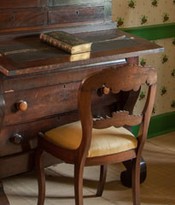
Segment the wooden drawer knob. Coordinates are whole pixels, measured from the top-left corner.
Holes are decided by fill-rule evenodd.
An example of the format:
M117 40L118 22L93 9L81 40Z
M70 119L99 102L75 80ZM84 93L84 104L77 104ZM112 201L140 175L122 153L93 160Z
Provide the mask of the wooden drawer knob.
M25 111L28 109L28 105L26 101L22 100L20 100L20 101L16 103L16 106L17 110L24 112Z
M109 88L105 86L103 88L103 92L106 96L107 95L110 93L110 88Z
M98 96L107 95L110 93L110 88L106 87L107 86L103 86L97 90L97 92Z

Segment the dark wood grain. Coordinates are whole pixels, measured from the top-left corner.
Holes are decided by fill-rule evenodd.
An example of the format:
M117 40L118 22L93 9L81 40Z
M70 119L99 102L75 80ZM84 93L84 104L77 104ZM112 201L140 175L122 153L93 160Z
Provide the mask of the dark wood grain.
M77 24L81 25L82 23L86 24L93 23L99 23L99 22L103 23L111 20L111 7L112 3L109 1L100 0L88 2L83 0L73 1L64 1L56 0L58 1L48 0L49 1L43 0L33 0L29 1L23 0L16 0L12 2L8 2L4 0L2 0L0 7L0 35L4 34L8 34L9 32L18 33L23 32L27 33L32 31L39 32L46 30L50 28L68 27L72 24Z
M43 6L46 2L46 0L32 0L28 1L24 0L18 0L8 1L8 4L6 0L1 0L0 9L6 9L25 8L35 7L39 7Z
M34 36L22 37L12 39L5 42L3 41L1 46L0 51L3 55L1 58L1 66L0 71L7 75L17 75L28 74L36 72L37 73L57 70L58 68L61 71L72 69L73 67L81 69L81 67L92 65L100 62L113 61L119 59L130 58L128 57L138 56L142 53L143 54L155 52L159 52L163 49L161 47L153 43L151 43L143 39L137 38L138 37L132 38L130 35L118 30L114 29L103 31L96 31L84 33L80 33L74 34L88 41L93 42L91 51L90 58L85 61L70 62L70 55L59 49L50 46L45 43L40 42L38 35ZM114 38L122 36L124 37L121 39L116 39ZM6 62L9 64L7 66ZM8 63L11 62L11 64Z

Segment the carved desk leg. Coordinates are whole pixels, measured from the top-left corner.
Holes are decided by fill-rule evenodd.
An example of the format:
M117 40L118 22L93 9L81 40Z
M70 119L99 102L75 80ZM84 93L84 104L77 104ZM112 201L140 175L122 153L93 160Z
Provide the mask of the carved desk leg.
M3 185L1 181L0 182L0 205L10 205L10 204L4 192Z

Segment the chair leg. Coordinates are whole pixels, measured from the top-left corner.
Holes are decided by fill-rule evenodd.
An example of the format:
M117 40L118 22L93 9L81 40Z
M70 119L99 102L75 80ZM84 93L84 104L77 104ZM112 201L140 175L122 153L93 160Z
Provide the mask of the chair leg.
M38 183L38 201L37 205L44 205L45 195L45 177L44 168L43 161L42 157L43 151L42 149L37 149L36 154L35 163L37 175Z
M75 205L83 205L83 177L84 165L76 165L75 163L74 170L74 184L75 200Z
M138 159L134 159L136 160L133 160L132 176L132 184L133 200L133 205L140 205L140 160Z
M98 184L96 196L102 196L106 180L107 169L107 165L101 165L100 168L100 176Z

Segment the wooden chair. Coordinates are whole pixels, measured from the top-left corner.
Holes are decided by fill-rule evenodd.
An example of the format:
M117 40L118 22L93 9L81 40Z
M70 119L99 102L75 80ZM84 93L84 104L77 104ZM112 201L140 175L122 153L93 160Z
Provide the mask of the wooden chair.
M155 97L156 89L157 75L155 69L151 68L145 68L133 65L126 65L115 68L108 68L91 75L82 81L78 91L78 105L80 121L64 125L50 130L43 134L40 134L36 156L36 166L38 177L39 192L38 205L43 205L45 197L45 177L42 157L43 151L47 152L67 163L74 164L74 180L75 202L76 205L83 205L83 171L85 166L101 165L100 176L96 195L101 196L103 191L106 177L107 164L124 162L128 160L132 160L132 177L133 205L140 205L140 162L142 150L146 139L150 119L152 112ZM135 115L124 110L114 112L109 116L93 116L92 111L92 102L94 99L94 93L96 93L98 97L96 99L115 93L133 91L131 92L138 91L143 84L148 85L148 91L145 105L141 115ZM136 124L140 127L138 135L135 137L129 130L124 127L129 126L135 126Z

